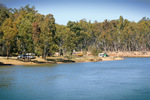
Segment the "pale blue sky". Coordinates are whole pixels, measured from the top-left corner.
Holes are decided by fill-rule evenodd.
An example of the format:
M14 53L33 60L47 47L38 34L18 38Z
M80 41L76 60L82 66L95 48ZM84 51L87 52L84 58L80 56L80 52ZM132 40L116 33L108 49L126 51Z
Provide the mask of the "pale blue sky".
M106 19L110 20L114 19L118 19L120 15L129 20L132 21L138 22L143 17L149 17L150 19L150 1L148 0L0 0L0 2L9 8L19 8L22 6L24 7L25 5L30 4L30 6L35 6L36 10L38 10L38 12L45 15L50 13L53 14L56 21L56 23L66 25L68 21L78 21L82 19L86 19L87 21L91 20L93 23L96 19L99 22L101 22L105 20Z

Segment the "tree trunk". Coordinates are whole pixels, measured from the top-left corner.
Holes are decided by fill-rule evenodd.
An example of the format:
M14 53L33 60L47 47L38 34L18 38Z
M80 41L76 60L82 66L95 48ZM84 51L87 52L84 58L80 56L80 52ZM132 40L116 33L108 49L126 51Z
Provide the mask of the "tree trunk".
M46 60L46 53L44 53L44 60Z
M8 53L9 53L7 48L7 61L8 59Z
M29 60L29 52L27 56L28 58L28 62Z
M73 51L72 49L70 54L72 57Z
M23 56L24 59L24 63L25 61L25 50L24 53L24 58Z
M46 60L46 53L43 53L42 56L43 59Z
M44 46L43 55L43 59L46 60L46 45Z

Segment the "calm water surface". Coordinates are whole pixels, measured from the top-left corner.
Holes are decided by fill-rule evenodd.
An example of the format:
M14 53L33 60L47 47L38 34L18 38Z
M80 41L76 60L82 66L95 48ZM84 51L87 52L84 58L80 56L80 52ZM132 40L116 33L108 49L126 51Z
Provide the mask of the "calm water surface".
M150 58L126 58L126 60L118 61L95 62L85 63L60 64L56 65L34 66L10 66L0 67L0 100L150 100Z

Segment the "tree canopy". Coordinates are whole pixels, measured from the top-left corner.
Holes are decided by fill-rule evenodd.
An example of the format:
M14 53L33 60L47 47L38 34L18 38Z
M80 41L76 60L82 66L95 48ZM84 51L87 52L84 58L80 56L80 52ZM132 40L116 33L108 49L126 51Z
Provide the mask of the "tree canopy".
M89 22L84 19L76 22L72 21L68 21L67 25L60 25L55 23L55 19L52 14L44 15L40 14L35 9L35 7L31 7L28 5L19 9L9 9L0 3L0 55L15 55L22 54L28 52L32 52L39 56L43 56L44 59L46 59L46 56L52 56L56 52L61 51L65 52L69 51L71 55L74 50L79 51L81 50L92 51L93 48L97 50L106 51L150 51L150 18L143 17L139 22L132 22L126 19L121 16L116 20L107 20L107 19L103 22L99 22L95 21L94 23Z

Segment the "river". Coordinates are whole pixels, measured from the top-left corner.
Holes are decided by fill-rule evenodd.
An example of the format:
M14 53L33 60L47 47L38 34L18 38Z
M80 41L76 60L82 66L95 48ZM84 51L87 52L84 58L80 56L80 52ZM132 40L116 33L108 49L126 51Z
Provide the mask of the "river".
M125 58L125 60L113 61L94 62L80 63L59 64L53 65L31 66L0 66L0 100L150 100L150 58Z

